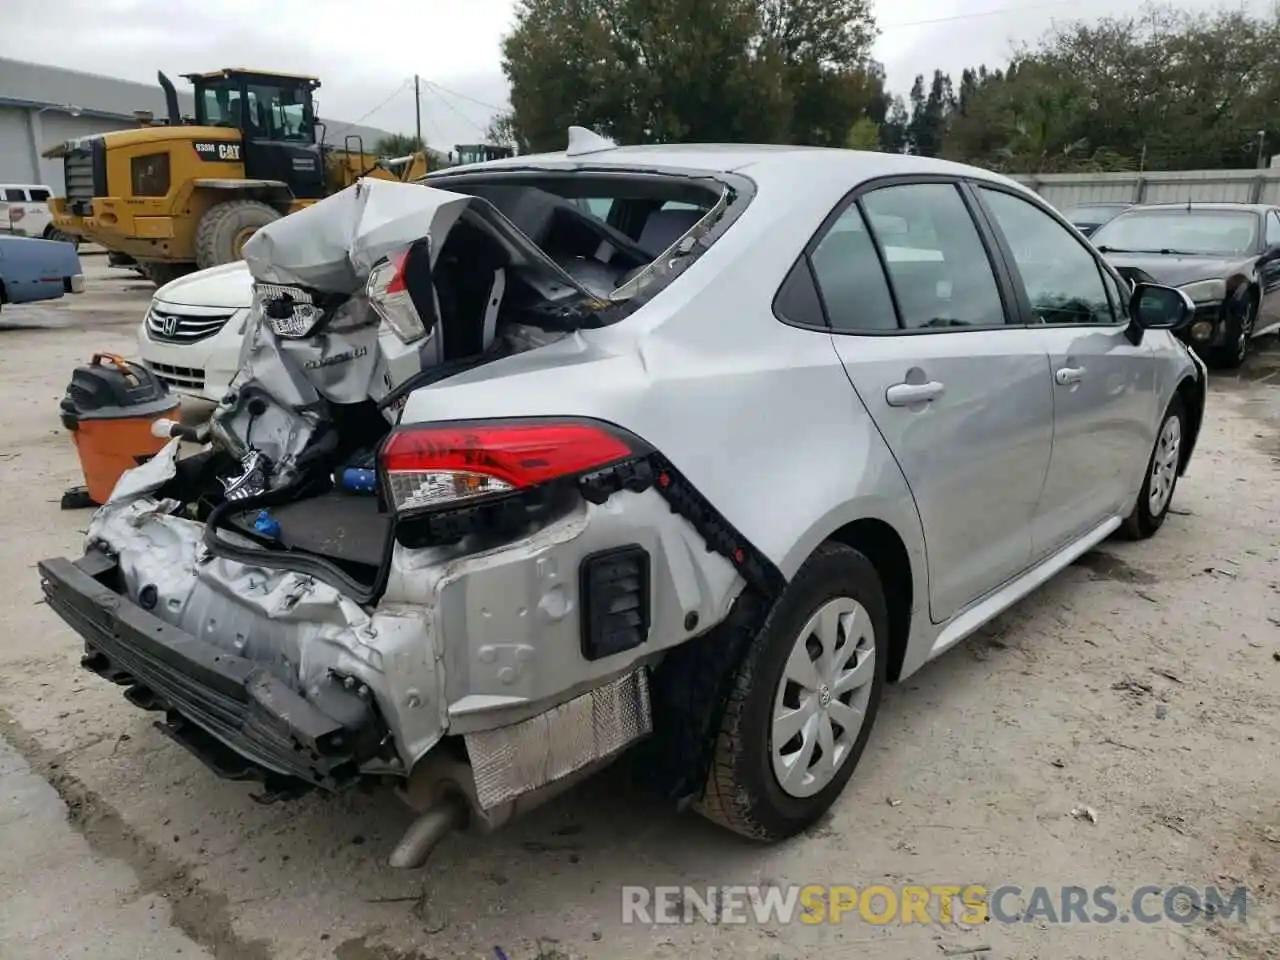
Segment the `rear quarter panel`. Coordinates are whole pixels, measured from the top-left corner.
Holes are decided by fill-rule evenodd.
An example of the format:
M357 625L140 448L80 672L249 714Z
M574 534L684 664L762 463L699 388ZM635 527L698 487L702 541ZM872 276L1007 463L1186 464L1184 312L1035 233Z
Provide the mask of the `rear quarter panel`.
M67 279L82 272L78 256L73 246L66 242L10 236L0 237L0 280L3 284L5 301L11 303L21 303L62 297Z

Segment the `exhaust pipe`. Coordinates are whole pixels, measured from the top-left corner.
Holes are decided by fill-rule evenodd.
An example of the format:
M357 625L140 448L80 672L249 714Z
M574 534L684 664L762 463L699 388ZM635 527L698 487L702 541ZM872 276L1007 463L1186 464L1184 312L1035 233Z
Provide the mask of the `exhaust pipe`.
M398 869L415 869L423 866L433 850L449 833L464 826L467 820L468 811L464 800L455 794L448 794L443 796L412 823L390 855L389 866Z
M169 79L162 71L158 71L157 77L164 94L169 126L180 126L182 122L181 111L177 94L175 87Z

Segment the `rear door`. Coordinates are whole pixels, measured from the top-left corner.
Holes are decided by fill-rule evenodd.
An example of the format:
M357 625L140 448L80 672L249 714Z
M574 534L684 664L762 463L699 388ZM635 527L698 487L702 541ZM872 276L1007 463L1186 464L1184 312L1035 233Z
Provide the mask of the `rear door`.
M1054 435L1052 457L1036 524L1034 550L1041 558L1114 516L1127 514L1133 505L1154 440L1153 431L1158 419L1154 352L1145 340L1136 345L1129 340L1127 307L1117 281L1098 256L1041 205L1004 188L984 185L973 188L995 227L1016 274L1021 305L1049 354L1053 373Z
M1014 306L1003 270L998 270L957 182L937 178L896 180L865 189L835 213L810 248L811 260L840 356L850 380L893 453L912 490L926 539L932 620L941 623L1023 571L1031 561L1031 528L1051 453L1052 405L1047 355L1037 333L1011 324Z

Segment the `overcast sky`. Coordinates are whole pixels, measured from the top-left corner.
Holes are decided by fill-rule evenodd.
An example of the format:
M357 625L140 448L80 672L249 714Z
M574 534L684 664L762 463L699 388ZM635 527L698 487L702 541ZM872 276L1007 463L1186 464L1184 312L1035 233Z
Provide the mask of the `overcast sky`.
M440 147L478 140L491 115L506 102L506 85L499 66L499 41L510 25L513 0L416 0L402 4L365 3L360 0L1 0L0 55L148 82L160 68L171 76L229 66L269 68L318 75L324 83L318 94L323 117L408 133L414 132L413 73L423 77L422 116L427 142ZM905 94L915 74L939 68L957 75L964 66L1004 61L1016 42L1034 40L1058 22L1138 10L1139 0L873 0L881 31L875 55L886 64L891 90ZM1269 9L1271 0L1182 0L1182 6L1207 9L1225 4L1257 10Z

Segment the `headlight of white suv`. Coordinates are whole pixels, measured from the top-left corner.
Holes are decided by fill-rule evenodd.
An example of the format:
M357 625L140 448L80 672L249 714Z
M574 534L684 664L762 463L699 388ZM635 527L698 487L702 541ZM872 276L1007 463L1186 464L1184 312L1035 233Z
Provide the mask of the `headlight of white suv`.
M1221 279L1209 279L1183 285L1179 288L1184 292L1197 304L1218 302L1224 300L1226 295L1226 281Z

